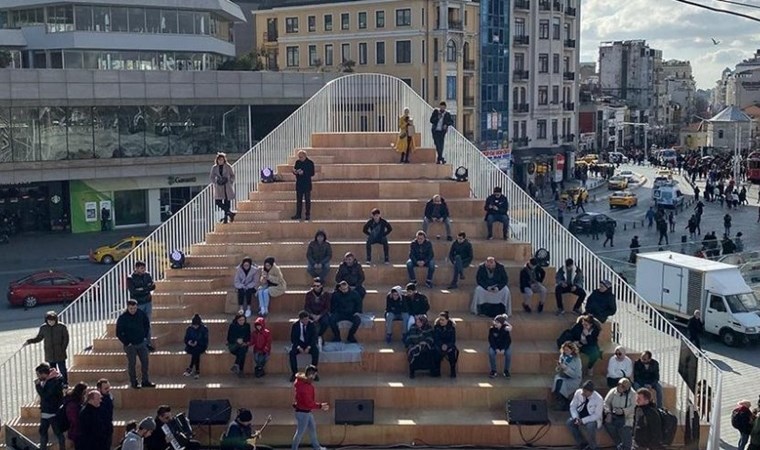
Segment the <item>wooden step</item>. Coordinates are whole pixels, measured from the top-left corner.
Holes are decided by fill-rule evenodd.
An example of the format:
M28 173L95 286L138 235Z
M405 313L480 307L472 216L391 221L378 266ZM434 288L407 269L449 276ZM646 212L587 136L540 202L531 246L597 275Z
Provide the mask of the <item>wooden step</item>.
M378 198L393 199L422 198L429 199L437 193L445 198L470 198L469 184L465 183L459 183L453 180L425 180L413 179L411 180L384 180L380 181L372 180L339 180L317 181L313 183L312 197L323 199L341 199ZM295 194L295 182L284 181L267 184L263 183L258 186L260 192L284 191Z
M312 218L316 220L325 219L353 218L370 217L370 211L375 208L380 209L382 214L387 220L400 219L415 219L422 220L426 204L431 199L410 199L403 201L393 199L353 200L349 202L332 199L320 199L312 198ZM282 200L254 200L241 201L237 203L237 209L238 215L235 220L247 221L264 220L257 217L261 212L270 211L276 211L285 213L279 219L286 220L295 212L295 194L291 194L289 198ZM483 207L484 203L482 199L467 198L463 199L446 199L447 204L452 220L459 218L482 218L484 213Z
M309 155L309 159L313 161L315 165L330 164L340 161L334 156L322 155ZM298 159L296 153L292 156L288 157L287 164L292 167Z
M417 164L384 163L368 164L351 164L342 162L338 163L319 165L315 165L315 175L312 182L332 180L356 180L360 179L379 180L422 180L426 179L435 180L450 178L453 172L451 165L443 165L431 163ZM280 181L290 181L295 182L295 176L292 172L292 165L283 164L276 167L276 172L279 176Z
M397 132L347 132L331 133L312 133L311 143L313 147L351 147L356 148L379 147L389 148L390 144L395 143L397 138ZM413 137L416 143L421 142L421 133L417 132Z

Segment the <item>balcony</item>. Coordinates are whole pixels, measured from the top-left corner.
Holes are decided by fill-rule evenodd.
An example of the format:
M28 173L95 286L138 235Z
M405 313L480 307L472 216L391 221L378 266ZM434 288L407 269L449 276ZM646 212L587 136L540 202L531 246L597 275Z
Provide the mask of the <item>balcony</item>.
M548 0L540 0L539 3L539 11L551 11L551 2Z
M521 147L527 147L529 144L529 140L526 136L521 138L517 138L512 141L514 147L520 148Z
M514 5L516 10L517 9L528 10L530 9L530 1L528 0L516 0Z
M514 41L514 45L529 45L530 40L528 35L516 35L513 37Z
M448 22L448 29L453 30L463 30L463 23L461 20L457 20L449 19Z
M567 102L569 103L564 103L563 107L564 111L574 111L575 109L575 103L571 102Z
M563 6L561 2L556 0L553 3L553 7L554 11L562 12L563 10Z
M476 69L476 65L474 60L465 60L463 64L465 72L466 71L475 71Z
M564 47L569 48L576 48L576 40L572 39L565 39L564 42Z
M567 81L575 81L575 72L564 72L563 77L564 80Z
M569 16L575 17L577 15L577 11L576 8L567 6L565 9L565 14Z
M475 97L464 97L463 102L464 106L467 107L474 107L475 105Z
M516 81L523 81L528 79L529 77L529 71L525 70L514 70L513 73L513 80Z
M516 103L518 104L513 104L513 112L518 113L528 113L529 111L529 104L527 103Z
M570 143L574 142L575 136L575 134L569 134L567 135L563 135L562 138L562 142L565 143Z

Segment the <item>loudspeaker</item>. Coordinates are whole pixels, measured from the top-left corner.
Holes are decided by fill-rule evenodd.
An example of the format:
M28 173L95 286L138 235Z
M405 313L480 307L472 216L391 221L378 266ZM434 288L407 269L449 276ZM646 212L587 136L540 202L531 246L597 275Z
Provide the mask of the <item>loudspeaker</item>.
M507 420L510 424L523 425L542 425L550 423L548 412L547 404L545 400L507 400L506 407Z
M335 405L335 425L345 424L350 425L370 425L374 424L374 400L367 399L361 400L336 400Z
M229 400L225 399L221 400L191 400L189 404L187 417L191 425L201 424L204 425L225 425L230 422L231 414L231 404Z

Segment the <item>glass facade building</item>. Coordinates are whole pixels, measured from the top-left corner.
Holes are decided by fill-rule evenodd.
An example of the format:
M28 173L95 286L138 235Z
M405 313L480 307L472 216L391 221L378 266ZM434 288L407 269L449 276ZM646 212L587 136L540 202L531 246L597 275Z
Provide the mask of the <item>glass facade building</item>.
M480 66L481 99L480 104L480 135L479 140L488 149L496 149L506 147L505 143L509 138L509 119L510 41L510 0L480 0L480 45L481 49Z

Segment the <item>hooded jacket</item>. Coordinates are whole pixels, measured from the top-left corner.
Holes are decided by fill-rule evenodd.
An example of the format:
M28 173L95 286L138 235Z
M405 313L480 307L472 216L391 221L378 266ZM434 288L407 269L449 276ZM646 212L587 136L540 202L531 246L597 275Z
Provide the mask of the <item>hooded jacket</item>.
M615 296L610 288L602 292L596 288L589 296L586 301L585 309L586 313L593 315L598 320L602 323L605 323L609 317L615 315L617 309Z
M441 204L436 205L432 199L427 202L425 208L424 217L430 220L434 218L441 218L445 219L449 217L449 210L445 200L442 196L441 199ZM436 206L438 208L435 216L433 215L436 210Z
M259 317L255 320L250 339L250 345L255 353L271 354L272 338L271 331L266 326L265 320L263 317Z
M643 406L635 406L633 437L637 447L651 448L660 448L661 445L660 440L662 433L662 428L660 415L656 407L651 402Z
M320 409L320 403L315 401L315 390L311 381L304 374L300 373L296 375L296 379L294 385L295 396L293 406L296 411L303 412L311 412L309 411Z
M391 290L386 297L386 305L385 312L398 315L404 313L408 313L408 305L405 300L401 286L394 286ZM393 290L394 291L398 292L399 296L398 300L394 300L392 294Z
M426 238L421 244L415 239L411 242L410 246L410 250L409 259L414 263L420 261L424 261L426 262L434 259L434 253L433 246L430 240Z
M325 232L321 230L316 232L314 239L308 245L306 257L308 262L312 264L319 264L332 259L332 250L331 245L327 240ZM317 240L317 237L321 235L324 239L320 244Z
M505 323L501 328L491 327L489 328L488 337L489 347L498 350L506 350L510 348L512 340L511 337L511 325Z
M198 352L205 353L208 347L209 341L209 332L207 327L202 322L196 330L192 325L187 328L183 341L186 345L185 349L186 353ZM197 344L195 346L191 346L187 343L194 340Z
M416 292L410 296L406 295L402 296L403 299L406 304L407 311L410 315L415 316L423 314L427 314L430 308L429 299L424 295Z
M151 275L147 272L141 274L133 273L127 280L127 285L130 297L138 302L138 304L144 304L152 301L152 297L151 293L156 287Z
M40 327L37 336L26 341L27 344L37 343L44 340L44 352L46 361L59 362L67 360L67 349L69 342L69 333L67 327L56 319L56 323L52 326L48 325L47 322Z
M64 396L63 387L63 379L60 374L55 377L49 377L45 382L35 381L35 388L40 398L40 409L42 414L55 414L63 403Z
M261 274L261 270L258 266L254 265L250 258L245 258L242 262L236 269L234 280L234 287L237 289L254 289L258 287ZM251 265L247 273L243 268L243 264L248 261Z

